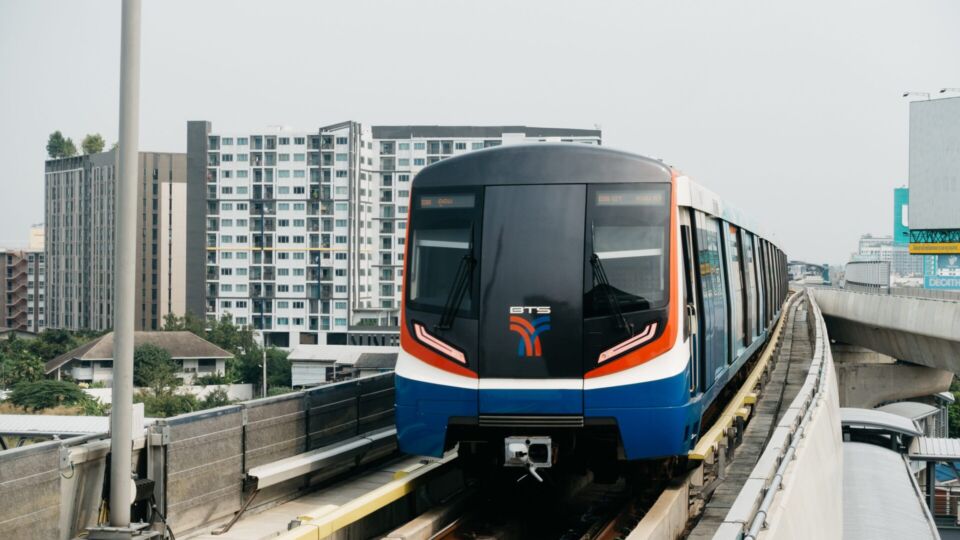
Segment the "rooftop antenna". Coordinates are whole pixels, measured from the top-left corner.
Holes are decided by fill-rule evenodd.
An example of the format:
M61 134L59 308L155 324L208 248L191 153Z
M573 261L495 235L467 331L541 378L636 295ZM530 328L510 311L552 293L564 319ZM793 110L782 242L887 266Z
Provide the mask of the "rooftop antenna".
M960 88L954 88L943 88L939 90L940 95L941 94L949 92L954 93L960 93Z
M931 93L927 92L907 91L903 93L902 97L906 98L911 96L920 97L925 97L926 100L931 100Z

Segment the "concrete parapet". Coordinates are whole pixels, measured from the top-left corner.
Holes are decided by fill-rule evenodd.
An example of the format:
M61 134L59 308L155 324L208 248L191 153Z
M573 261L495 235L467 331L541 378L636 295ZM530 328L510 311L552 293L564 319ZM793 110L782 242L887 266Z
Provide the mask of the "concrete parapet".
M0 452L0 538L58 538L60 511L60 456L61 446L58 440Z

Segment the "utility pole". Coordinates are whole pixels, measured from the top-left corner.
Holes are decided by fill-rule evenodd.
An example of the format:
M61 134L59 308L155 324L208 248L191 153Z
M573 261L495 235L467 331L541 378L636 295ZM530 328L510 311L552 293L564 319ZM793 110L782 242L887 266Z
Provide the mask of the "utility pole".
M135 312L135 295L137 219L137 209L140 53L141 0L122 0L122 11L119 128L119 173L117 177L114 283L114 367L112 390L110 495L109 505L110 523L115 527L128 528L131 523L130 513L132 497L131 487L133 367Z
M261 397L267 397L267 356L266 347L265 332L261 331L262 353L262 393Z
M134 496L132 475L133 401L133 363L134 345L136 277L136 244L138 227L139 107L141 0L122 0L118 167L116 178L116 207L114 257L114 333L112 399L110 424L109 519L111 527L93 527L88 529L88 540L143 540L157 537L160 533L151 529L149 523L131 523L131 506Z

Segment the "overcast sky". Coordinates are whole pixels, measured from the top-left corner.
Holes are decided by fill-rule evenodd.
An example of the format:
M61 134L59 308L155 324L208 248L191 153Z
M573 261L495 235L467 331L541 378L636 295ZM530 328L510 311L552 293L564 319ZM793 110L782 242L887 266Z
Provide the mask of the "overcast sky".
M960 87L960 3L953 1L676 2L440 1L425 2L144 0L140 149L185 152L187 119L209 119L217 130L257 130L273 124L308 129L349 119L371 124L512 124L588 128L601 125L605 145L664 159L738 206L775 235L792 259L844 263L861 233L892 233L892 189L907 182L908 109L902 91ZM116 0L0 0L0 245L25 244L29 225L43 220L43 165L47 135L58 128L78 143L86 133L101 132L110 144L117 138L120 2Z

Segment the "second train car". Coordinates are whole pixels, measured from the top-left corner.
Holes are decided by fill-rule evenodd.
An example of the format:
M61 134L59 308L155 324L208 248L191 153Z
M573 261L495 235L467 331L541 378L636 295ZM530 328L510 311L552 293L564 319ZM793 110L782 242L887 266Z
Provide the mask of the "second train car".
M571 143L503 146L447 159L425 168L413 179L404 265L400 352L396 367L396 419L400 449L408 453L437 457L457 443L462 454L531 470L569 462L597 469L618 462L685 456L698 439L704 412L747 359L764 343L787 294L785 254L747 219L710 192L660 161L599 147Z

